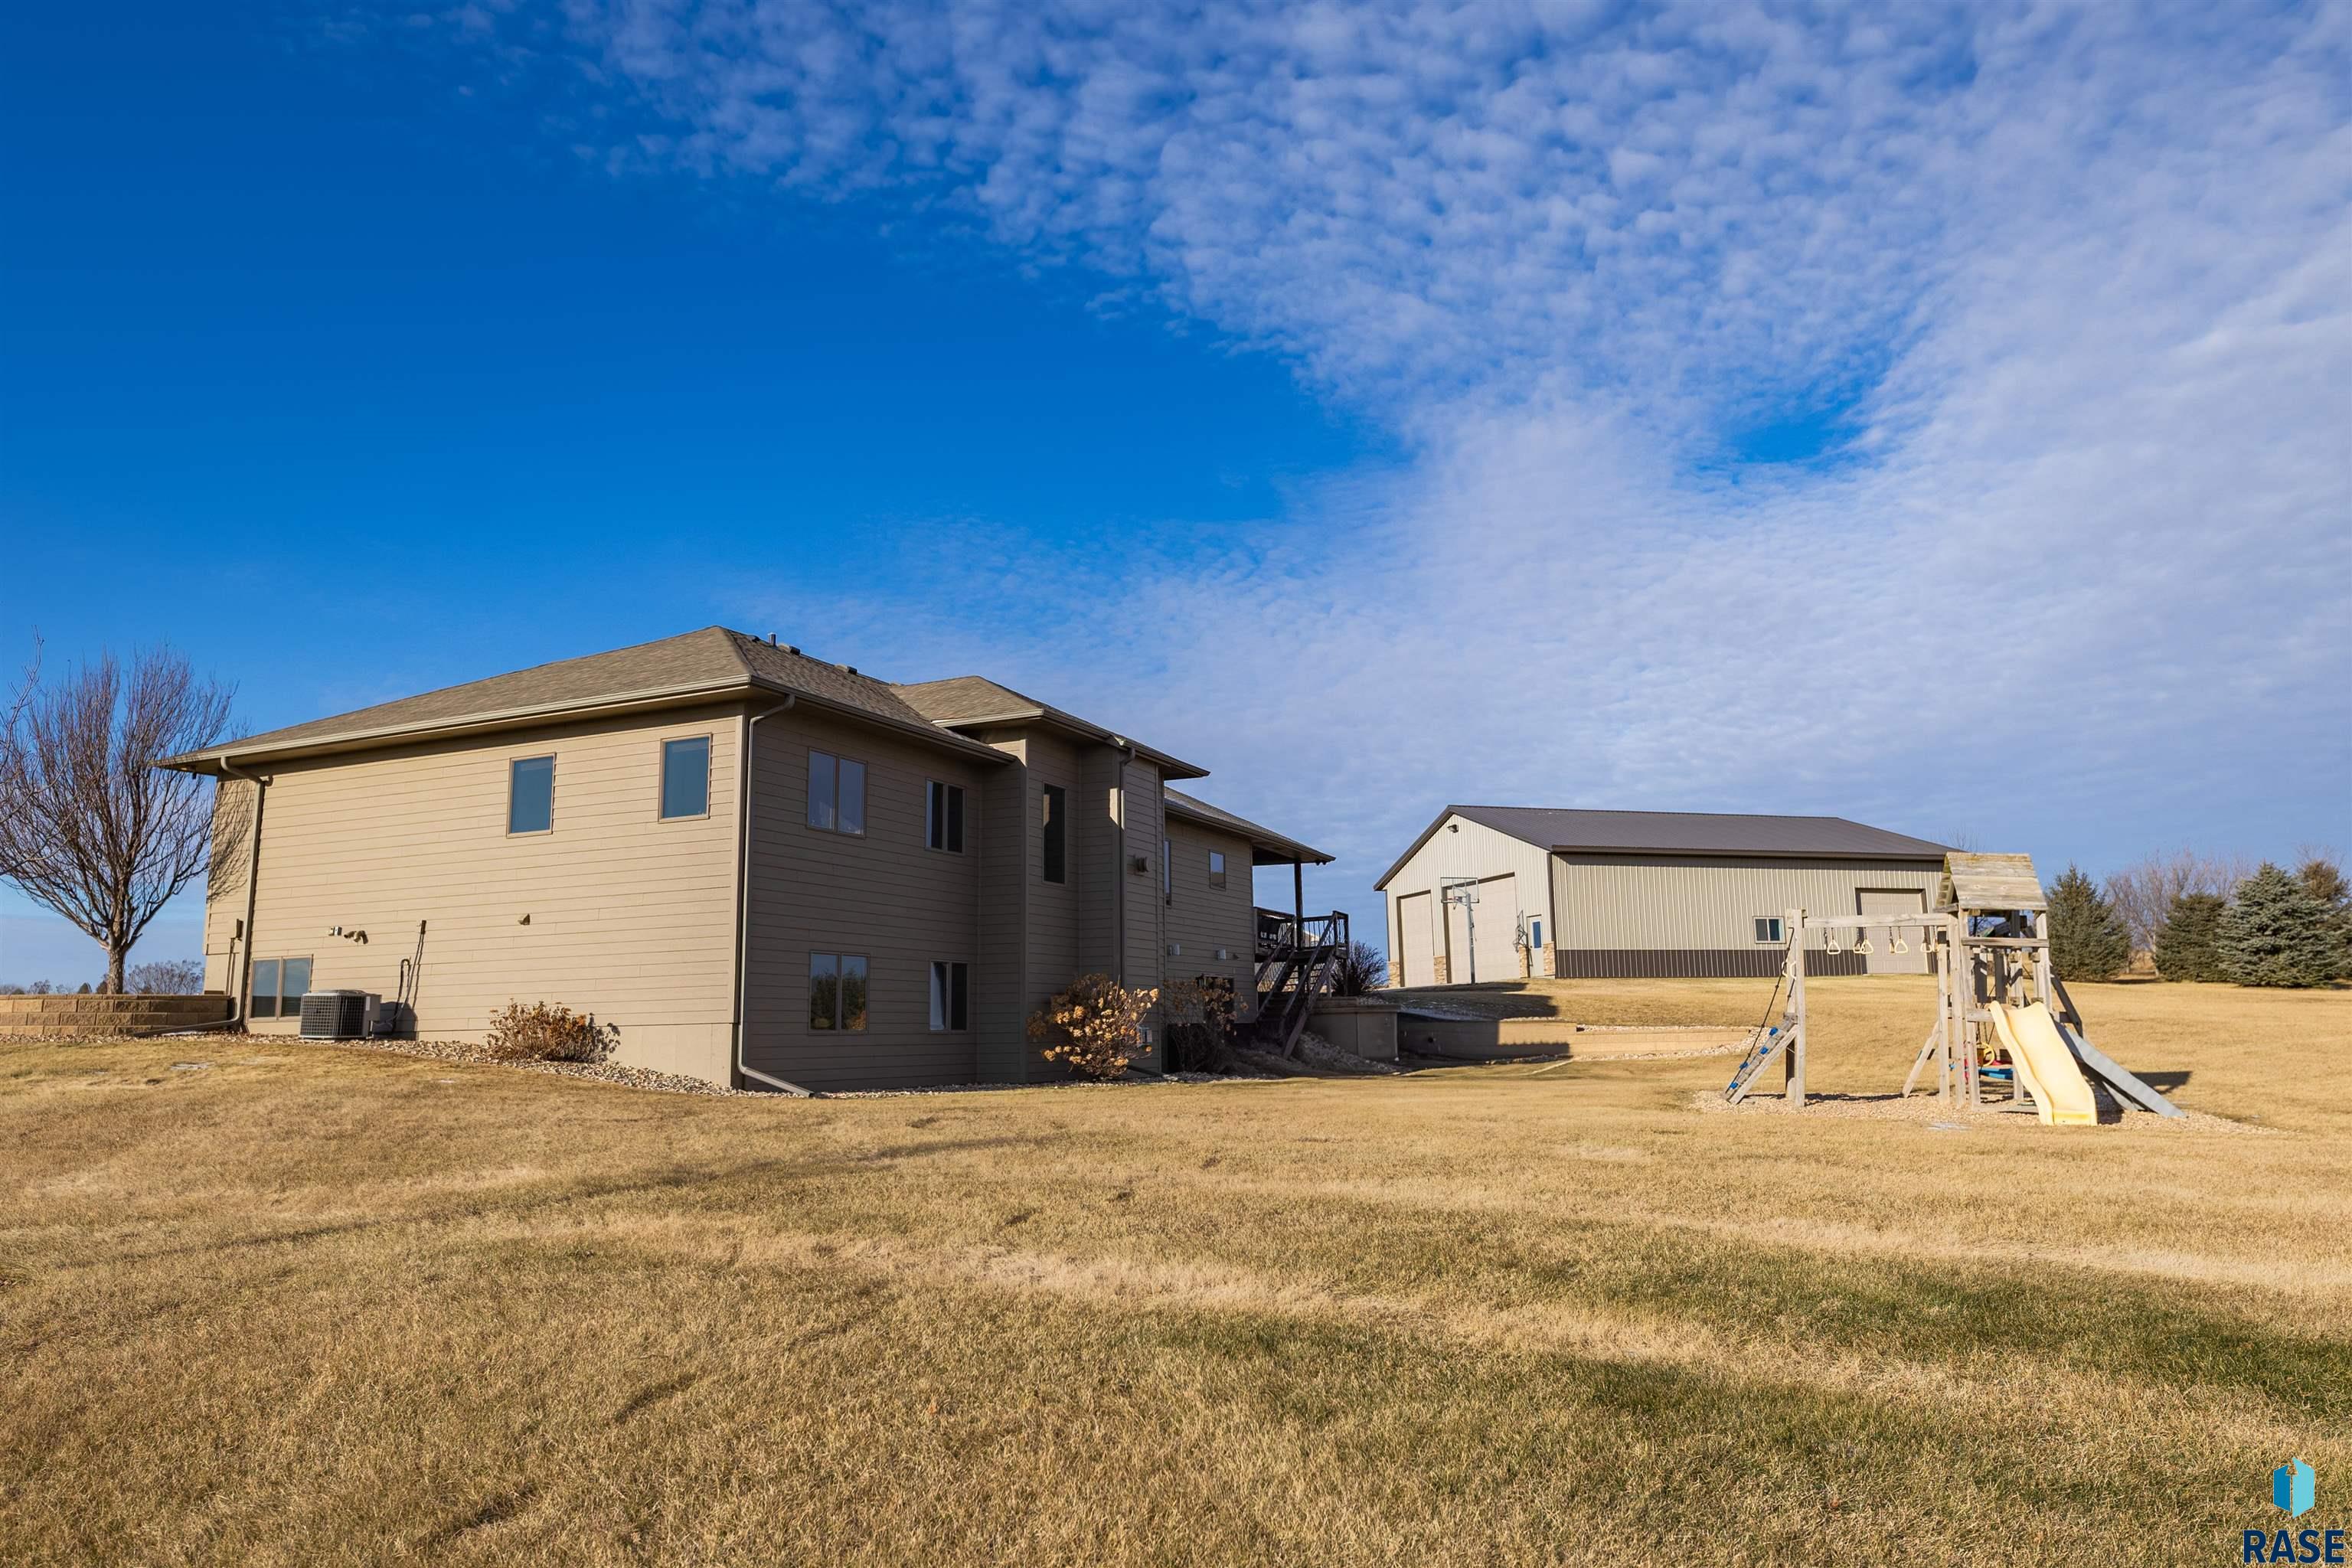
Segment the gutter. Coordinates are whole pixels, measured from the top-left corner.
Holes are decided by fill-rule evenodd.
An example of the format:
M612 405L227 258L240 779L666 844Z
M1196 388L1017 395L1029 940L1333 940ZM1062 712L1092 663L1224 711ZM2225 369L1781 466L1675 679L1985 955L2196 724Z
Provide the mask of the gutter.
M748 1068L745 1060L748 985L748 952L751 925L751 862L754 733L757 724L796 705L797 694L787 694L781 702L757 714L744 717L739 728L739 853L737 974L732 1028L734 1038L734 1068L739 1079L751 1079L785 1093L804 1098L815 1098L815 1090Z
M1138 752L1133 743L1115 735L1109 742L1121 752L1118 786L1118 829L1114 840L1116 848L1113 889L1114 963L1113 979L1124 989L1127 954L1125 933L1127 907L1126 880L1129 874L1129 834L1131 826L1130 795L1128 775Z
M268 779L240 773L224 758L220 763L226 775L253 784L255 794L248 828L248 863L246 878L246 910L238 937L234 1012L222 1026L243 1026L247 1016L254 924L257 897L257 870L263 805Z

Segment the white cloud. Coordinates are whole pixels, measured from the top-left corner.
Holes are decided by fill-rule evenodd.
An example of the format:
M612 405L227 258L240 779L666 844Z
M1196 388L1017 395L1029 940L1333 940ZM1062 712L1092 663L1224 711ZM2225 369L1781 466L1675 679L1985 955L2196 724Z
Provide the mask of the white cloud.
M2266 848L2352 826L2347 426L2352 423L2352 26L2342 5L2274 13L2053 4L1979 8L1546 5L874 5L839 12L766 0L580 0L570 36L595 69L667 121L662 156L817 195L958 205L1020 254L1081 264L1297 365L1309 384L1392 424L1418 454L1407 468L1341 479L1223 550L1139 541L1069 629L961 619L971 603L1022 603L1022 579L1096 570L1029 553L1011 519L971 528L962 563L883 606L772 598L790 623L908 675L982 668L1217 765L1227 795L1349 852L1360 881L1444 798L1839 811L1928 833L1957 827L2094 861L2176 839ZM1710 465L1729 432L1847 407L1850 460L1781 469Z

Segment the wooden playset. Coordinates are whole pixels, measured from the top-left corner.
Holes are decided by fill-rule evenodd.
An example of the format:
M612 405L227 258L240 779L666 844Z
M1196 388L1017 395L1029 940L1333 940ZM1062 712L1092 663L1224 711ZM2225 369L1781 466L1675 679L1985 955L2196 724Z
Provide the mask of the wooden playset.
M1767 1018L1724 1092L1727 1101L1739 1104L1775 1058L1783 1064L1785 1105L1795 1110L1806 1104L1806 957L1809 933L1824 954L1869 953L1879 940L1906 953L1914 942L1923 944L1937 984L1937 1015L1901 1090L1907 1097L1931 1074L1939 1100L1954 1110L2005 1101L2031 1105L2043 1123L2084 1125L2097 1122L2096 1082L2121 1105L2174 1118L2183 1114L2160 1094L2101 1052L2085 1038L2082 1018L2051 966L2047 899L2027 855L1948 853L1935 909L1914 915L1822 915L1792 908L1783 917L1787 951ZM1770 1021L1773 1005L1784 1007L1777 1024Z

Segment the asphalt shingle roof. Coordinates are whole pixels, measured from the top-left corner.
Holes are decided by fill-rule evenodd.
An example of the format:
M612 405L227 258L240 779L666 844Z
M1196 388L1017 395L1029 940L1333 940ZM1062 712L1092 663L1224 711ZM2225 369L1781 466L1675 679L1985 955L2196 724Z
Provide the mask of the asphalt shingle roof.
M302 750L376 736L426 731L501 718L649 699L768 687L802 694L825 704L934 735L950 744L982 751L979 745L941 731L888 683L729 628L711 626L657 641L546 664L250 736L171 762Z

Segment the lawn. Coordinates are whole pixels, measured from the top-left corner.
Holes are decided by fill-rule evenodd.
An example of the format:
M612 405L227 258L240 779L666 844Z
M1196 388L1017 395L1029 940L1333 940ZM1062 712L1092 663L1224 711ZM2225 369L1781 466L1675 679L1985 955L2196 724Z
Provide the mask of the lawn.
M0 1047L0 1537L15 1563L1315 1563L2237 1562L2240 1531L2285 1522L2267 1503L2269 1469L2298 1454L2319 1472L2318 1523L2352 1522L2352 996L2145 984L2077 988L2094 1038L2135 1068L2189 1075L2178 1099L2243 1127L2186 1130L2143 1116L2096 1130L1694 1109L1729 1071L1720 1058L1471 1068L1387 1079L1066 1089L817 1101L684 1096L283 1041ZM1817 981L1812 1083L1832 1095L1897 1086L1931 1010L1926 980ZM1584 1022L1752 1021L1765 985L1662 982L1589 986Z

